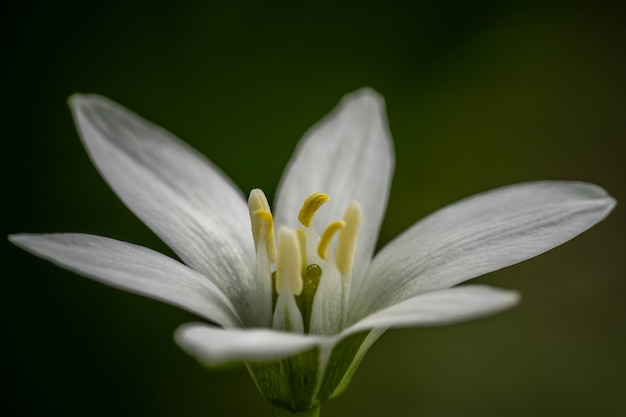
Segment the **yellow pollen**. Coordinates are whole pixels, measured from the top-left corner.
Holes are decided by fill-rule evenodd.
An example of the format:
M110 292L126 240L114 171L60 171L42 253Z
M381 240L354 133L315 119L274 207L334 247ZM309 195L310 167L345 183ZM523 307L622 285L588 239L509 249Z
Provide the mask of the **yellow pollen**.
M259 189L255 189L250 192L248 202L253 238L255 245L258 250L259 240L262 239L266 242L266 249L270 262L274 262L275 258L274 223L269 204L263 192Z
M254 218L260 219L263 222L258 233L261 234L264 230L263 236L266 246L267 253L269 258L270 262L274 262L276 250L275 246L274 235L274 223L272 214L268 211L264 210L257 210L252 213Z
M321 259L326 259L329 245L333 237L338 231L346 226L346 222L342 220L338 220L328 225L321 236L320 241L318 248L318 254Z
M276 290L279 295L283 290L288 288L292 291L294 295L300 295L303 289L302 270L302 261L299 241L295 232L287 227L281 227L278 231L278 243L276 279Z
M354 256L356 248L356 243L361 222L362 212L360 204L353 200L349 205L344 214L344 221L346 226L341 230L338 237L335 262L342 276L346 276L351 272L354 260Z
M309 196L304 202L299 212L298 216L298 220L306 227L310 226L314 215L317 210L321 207L321 205L329 201L329 195L322 193L314 193Z

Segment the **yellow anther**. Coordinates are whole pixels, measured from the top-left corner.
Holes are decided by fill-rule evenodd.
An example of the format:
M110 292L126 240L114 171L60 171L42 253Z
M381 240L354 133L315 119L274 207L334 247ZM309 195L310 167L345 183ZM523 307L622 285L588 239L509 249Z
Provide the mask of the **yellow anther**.
M321 207L321 205L329 201L329 195L322 193L314 193L309 196L304 202L299 212L298 216L298 220L306 227L310 226L314 215L317 210Z
M342 220L338 220L328 225L321 236L320 241L318 248L318 254L321 259L326 259L329 245L333 237L338 231L346 226L346 222Z
M264 210L257 210L252 213L254 218L263 222L260 226L261 227L258 233L263 235L264 241L265 239L266 249L270 262L274 262L276 250L275 246L274 233L274 223L272 214L268 211Z
M360 204L353 200L349 205L344 214L345 227L339 233L336 252L336 264L342 276L346 276L351 272L354 260L354 256L356 248L356 243L361 222L362 212Z
M252 214L266 223L274 225L273 224L273 217L271 213L269 211L260 209L259 210L255 210Z
M253 189L249 195L248 201L249 213L251 218L253 238L256 246L257 245L259 237L261 230L264 225L263 220L254 215L254 212L261 210L263 210L271 213L270 207L266 197L264 193L259 189Z
M302 273L302 262L300 246L298 238L294 231L286 227L281 227L278 231L278 246L277 259L276 282L276 290L278 294L287 289L286 287L290 288L294 295L299 295L302 291L303 286Z
M248 202L252 232L255 246L258 250L259 239L264 239L266 244L266 248L270 262L274 262L275 258L274 227L274 223L269 204L263 192L259 189L255 189L250 192Z

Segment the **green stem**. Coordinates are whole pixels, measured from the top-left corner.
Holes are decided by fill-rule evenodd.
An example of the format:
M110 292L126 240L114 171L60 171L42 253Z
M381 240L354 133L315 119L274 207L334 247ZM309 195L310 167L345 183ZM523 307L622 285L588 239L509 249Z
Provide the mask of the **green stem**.
M319 417L320 413L320 406L314 406L308 410L301 412L296 413L292 413L289 411L278 407L274 407L273 416L276 417Z

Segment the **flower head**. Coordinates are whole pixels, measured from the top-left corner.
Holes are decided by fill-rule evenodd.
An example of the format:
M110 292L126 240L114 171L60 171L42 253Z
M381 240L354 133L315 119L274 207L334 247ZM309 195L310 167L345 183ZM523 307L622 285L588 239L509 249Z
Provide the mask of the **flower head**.
M104 237L79 234L11 235L11 242L54 263L110 285L167 302L197 314L208 322L184 324L174 334L179 346L205 364L244 361L261 391L275 406L294 412L308 410L343 391L368 348L387 328L447 324L497 312L515 304L519 300L516 292L479 285L456 285L483 274L520 262L564 243L606 217L616 202L597 186L581 182L551 181L518 184L476 195L449 206L421 220L373 256L387 201L393 168L393 152L382 99L373 90L363 89L345 97L334 111L306 133L285 171L272 208L261 190L252 190L247 198L208 160L167 132L105 98L92 95L74 95L70 101L78 131L96 167L124 203L178 255L182 263L150 249Z

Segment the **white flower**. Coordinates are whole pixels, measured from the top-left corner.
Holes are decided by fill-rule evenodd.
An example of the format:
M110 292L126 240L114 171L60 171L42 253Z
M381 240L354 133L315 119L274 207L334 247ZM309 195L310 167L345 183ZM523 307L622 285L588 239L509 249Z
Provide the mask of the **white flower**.
M597 186L579 182L553 181L517 184L477 195L449 206L421 220L373 256L375 245L387 202L393 167L393 152L382 99L372 90L364 89L345 97L336 109L306 134L284 172L273 209L260 189L251 191L247 204L241 193L212 163L172 135L103 97L81 94L71 97L71 106L82 140L99 171L127 206L173 249L183 263L140 246L107 238L82 234L11 235L11 242L54 263L110 285L170 303L194 313L211 323L185 324L174 334L179 346L205 364L245 361L259 388L274 405L293 411L307 410L343 390L368 347L388 328L445 324L490 314L514 305L519 300L516 292L479 285L454 286L474 277L520 262L564 243L604 218L612 210L615 201Z

